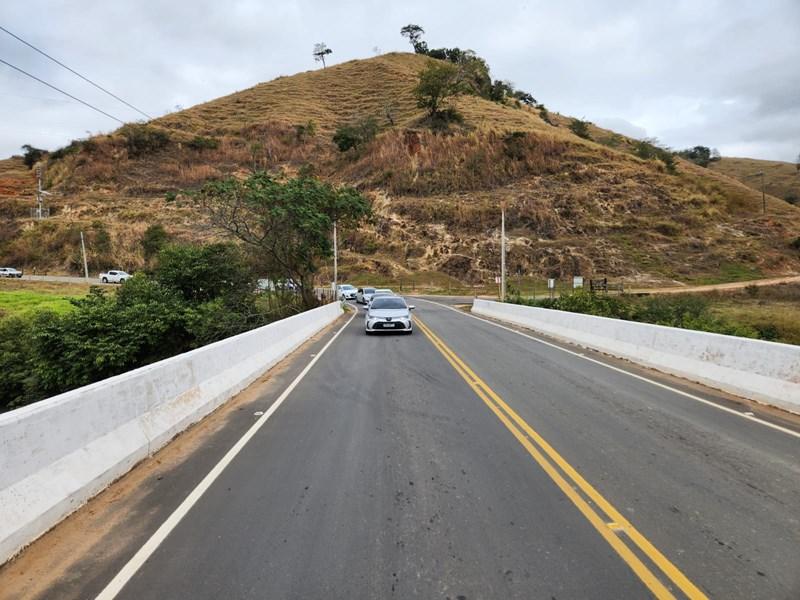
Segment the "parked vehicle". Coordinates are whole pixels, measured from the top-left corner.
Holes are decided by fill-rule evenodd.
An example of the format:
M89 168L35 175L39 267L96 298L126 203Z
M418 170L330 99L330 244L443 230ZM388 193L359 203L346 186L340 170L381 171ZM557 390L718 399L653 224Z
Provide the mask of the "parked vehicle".
M410 311L416 307L407 304L404 298L392 295L374 296L365 315L365 331L367 335L377 332L397 331L409 334L413 333L413 324Z
M350 284L342 284L337 286L337 298L340 300L355 300L357 296L357 288Z
M394 293L391 289L387 288L376 288L375 293L378 294L378 293L383 294L394 295Z
M15 278L21 278L23 274L22 272L14 268L10 267L0 267L0 277Z
M107 272L100 273L99 278L102 283L123 283L129 279L131 275L124 271L120 270L111 270Z
M360 304L368 304L370 300L375 292L375 288L369 287L365 287L361 288L358 288L356 296L356 302Z

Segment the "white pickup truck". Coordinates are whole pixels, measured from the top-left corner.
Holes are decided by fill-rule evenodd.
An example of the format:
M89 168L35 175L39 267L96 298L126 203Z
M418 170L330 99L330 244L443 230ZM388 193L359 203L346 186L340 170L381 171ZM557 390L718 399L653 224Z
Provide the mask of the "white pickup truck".
M100 273L99 278L102 283L123 283L132 276L125 271L119 270L110 270L106 272Z
M0 267L0 277L22 278L23 273L15 268L8 267Z

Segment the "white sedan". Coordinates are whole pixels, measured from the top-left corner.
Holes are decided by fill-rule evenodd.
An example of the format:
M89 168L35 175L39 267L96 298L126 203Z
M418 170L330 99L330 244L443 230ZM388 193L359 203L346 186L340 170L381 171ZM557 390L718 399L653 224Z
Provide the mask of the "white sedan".
M403 297L385 295L387 296L377 296L373 298L366 312L365 325L366 334L381 332L396 331L411 334L413 330L413 323L410 311L416 307L408 305Z
M21 278L23 274L22 272L14 268L10 267L0 267L0 277Z

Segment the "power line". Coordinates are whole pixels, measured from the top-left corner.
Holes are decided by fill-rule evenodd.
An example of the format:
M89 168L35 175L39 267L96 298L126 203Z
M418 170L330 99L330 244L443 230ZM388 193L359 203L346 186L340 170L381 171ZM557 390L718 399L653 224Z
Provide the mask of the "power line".
M40 49L1 26L0 29L6 33L49 59L92 85L98 89L111 96L149 119L154 118L149 115L91 80L51 56Z
M41 79L13 65L2 59L0 59L0 63L4 64L17 71L47 86L92 109L124 125L126 123L118 118L96 107Z

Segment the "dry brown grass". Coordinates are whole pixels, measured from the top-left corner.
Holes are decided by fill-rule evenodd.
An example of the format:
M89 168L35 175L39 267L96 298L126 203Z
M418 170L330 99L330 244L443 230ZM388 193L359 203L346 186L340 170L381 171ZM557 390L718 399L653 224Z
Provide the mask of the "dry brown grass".
M90 231L95 221L103 222L109 233L111 261L126 269L142 266L141 237L148 224L159 222L178 239L205 240L217 236L186 195L168 202L176 192L195 189L211 177L244 176L254 168L286 176L308 169L327 180L358 186L374 200L377 216L357 233L343 232L344 268L389 277L406 277L416 272L437 272L466 282L492 281L499 264L498 246L499 202L508 201L509 269L533 276L607 275L636 282L736 278L749 274L781 274L800 271L800 254L788 244L800 234L800 209L770 197L766 216L760 214L761 194L725 175L679 160L677 174L669 174L660 161L643 161L632 155L633 140L591 125L589 141L571 134L568 117L551 112L552 126L542 122L536 110L492 103L477 97L461 97L454 103L466 121L449 135L435 135L420 126L421 110L417 108L411 91L427 57L396 53L285 77L159 119L150 125L168 132L167 146L134 158L129 156L125 139L119 132L94 138L92 146L48 165L46 182L57 195L52 198L54 217L46 224L31 224L25 212L30 196L20 195L33 181L19 159L0 162L0 257L23 266L66 270L75 269L75 231ZM337 126L369 115L378 118L379 137L356 152L340 154L330 138ZM217 148L198 149L191 141L198 135L214 137ZM297 125L316 124L316 135L298 135ZM507 141L511 132L525 133Z
M800 203L800 171L795 164L777 161L772 161L744 158L723 157L720 161L712 162L709 168L714 171L740 181L745 185L759 192L761 188L761 179L753 174L764 171L765 190L767 194L785 201L789 198L796 198L795 203Z

